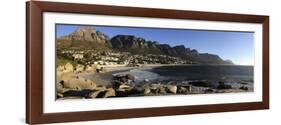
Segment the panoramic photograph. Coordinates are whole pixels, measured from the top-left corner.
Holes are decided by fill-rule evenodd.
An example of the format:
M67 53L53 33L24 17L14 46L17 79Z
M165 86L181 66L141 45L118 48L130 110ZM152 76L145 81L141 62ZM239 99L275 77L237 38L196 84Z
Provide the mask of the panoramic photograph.
M222 31L204 30L161 28L130 27L116 26L108 26L65 24L56 24L56 98L57 100L74 99L118 98L123 97L165 96L178 95L211 94L239 93L254 92L254 32Z

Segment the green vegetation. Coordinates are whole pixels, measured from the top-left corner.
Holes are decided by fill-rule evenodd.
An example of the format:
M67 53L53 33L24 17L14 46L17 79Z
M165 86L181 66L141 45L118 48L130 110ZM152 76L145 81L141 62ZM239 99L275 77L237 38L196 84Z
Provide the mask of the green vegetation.
M109 45L95 42L90 41L74 40L71 42L64 40L57 40L57 49L63 50L70 49L79 51L80 50L93 50L91 49L98 50L108 50L112 48Z
M137 48L131 48L124 50L125 49L119 51L129 52L133 54L154 54L158 55L162 53L158 50L156 49L155 49L141 48L143 49Z
M64 65L68 63L70 63L74 66L78 65L77 64L77 63L71 60L61 57L57 57L57 61L56 65L59 66Z

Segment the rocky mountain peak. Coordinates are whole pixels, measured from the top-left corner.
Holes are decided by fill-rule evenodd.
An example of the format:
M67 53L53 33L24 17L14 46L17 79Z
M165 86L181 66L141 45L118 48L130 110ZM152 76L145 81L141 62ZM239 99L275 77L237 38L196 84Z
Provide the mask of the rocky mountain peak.
M186 48L184 45L178 45L173 47L168 44L162 44L157 41L146 40L146 39L132 35L118 35L114 36L110 39L107 35L101 32L96 30L95 28L90 26L81 27L72 33L66 36L57 39L57 43L58 47L63 48L71 49L72 48L82 49L89 48L87 49L108 50L112 50L129 52L133 54L159 54L171 56L178 57L189 60L193 62L199 63L216 64L232 64L232 62L223 60L217 55L210 54L206 53L200 53L195 49Z
M80 27L72 33L68 35L58 38L57 42L58 46L65 48L67 47L74 48L84 47L88 48L91 47L95 48L98 46L96 45L101 45L110 46L109 37L101 32L96 30L94 27L90 26L82 26L84 27Z
M94 27L88 26L82 26L78 28L73 34L87 34L96 33L96 29Z
M79 40L89 41L93 41L93 38L96 37L96 30L92 27L86 26L88 27L81 27L76 30L76 31L71 34L72 38L72 39L77 40L81 41Z

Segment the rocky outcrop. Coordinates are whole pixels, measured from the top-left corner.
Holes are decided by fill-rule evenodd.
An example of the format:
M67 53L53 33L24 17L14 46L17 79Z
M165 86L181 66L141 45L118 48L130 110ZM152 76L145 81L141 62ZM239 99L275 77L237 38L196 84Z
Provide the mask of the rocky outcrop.
M92 91L93 90L86 89L84 90L70 90L63 93L63 97L82 97L89 98L89 96Z
M219 86L218 84L217 89L232 89L232 86L224 83L225 82L219 82Z
M247 91L248 90L250 89L246 86L241 86L239 89Z
M57 69L57 73L62 73L73 72L74 70L74 66L70 63L66 63L65 65L61 65L57 66L56 71Z
M169 81L171 80L145 82L138 84L130 84L126 81L132 80L136 78L131 75L127 74L123 76L114 76L118 78L113 79L113 85L97 85L91 81L80 77L73 77L67 80L62 80L56 85L57 97L59 99L70 99L68 98L74 99L79 98L77 99L86 98L104 98L125 97L148 96L163 95L196 94L216 93L237 92L242 92L251 91L247 85L237 86L231 86L228 82L220 81L208 81L204 80L188 81L180 82L182 81Z
M67 63L64 67L65 67L65 72L73 72L74 68L72 64L71 63Z
M97 49L101 47L103 49L105 49L111 46L109 41L109 37L101 32L94 29L94 27L88 26L84 26L86 27L81 27L72 33L68 35L61 37L57 39L57 44L58 48L66 48L70 49L70 48L74 49L78 49L83 48L83 49L88 48L95 48ZM97 46L98 45L100 46Z
M175 85L168 85L167 88L168 92L170 92L174 94L178 93L177 92L177 86Z
M207 81L201 80L197 81L190 81L189 84L194 86L203 87L214 87L214 84Z
M184 59L188 59L189 60L197 63L210 64L234 64L229 60L224 61L223 59L222 59L217 55L205 53L199 53L197 50L193 49L187 48L183 45L180 45L172 47L170 45L166 44L158 44L160 43L156 41L152 42L143 38L138 37L130 35L117 35L110 39L111 45L112 45L112 49L115 49L121 51L126 51L137 54L141 53L142 54L146 53L149 54L160 54L172 56L180 57Z
M66 80L63 80L59 81L59 85L60 84L64 87L62 88L77 90L90 89L94 89L98 86L95 85L97 84L92 81L88 79L84 79L83 77L76 76L78 77L71 78Z
M187 94L191 92L191 86L178 86L177 93L182 94Z

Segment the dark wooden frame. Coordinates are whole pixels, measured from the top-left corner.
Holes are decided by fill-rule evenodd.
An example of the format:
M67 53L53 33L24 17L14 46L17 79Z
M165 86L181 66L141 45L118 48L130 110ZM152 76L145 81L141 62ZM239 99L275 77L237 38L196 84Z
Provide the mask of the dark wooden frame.
M65 3L47 2L31 1L26 3L26 122L30 124L64 122L94 120L115 119L123 118L144 117L174 115L217 112L236 111L246 110L269 109L269 16L253 15L220 13L208 12L189 11L143 8L124 7L116 6L105 6L101 5L79 4ZM181 106L169 107L149 108L127 109L115 110L93 111L58 113L48 113L50 114L43 113L43 20L43 12L56 12L71 13L90 14L111 15L122 16L145 17L163 18L182 19L217 21L252 23L257 23L262 24L263 31L262 35L263 39L263 93L262 102L235 103L227 104L198 105L192 106Z

